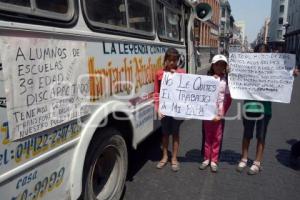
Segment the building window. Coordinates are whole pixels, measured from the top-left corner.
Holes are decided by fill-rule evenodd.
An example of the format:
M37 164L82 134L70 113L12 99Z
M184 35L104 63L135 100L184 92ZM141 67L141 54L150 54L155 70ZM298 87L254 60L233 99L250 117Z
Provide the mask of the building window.
M284 5L280 5L280 13L283 13L284 11Z
M282 25L283 23L283 18L281 16L278 21L279 22L277 23Z
M225 17L225 12L226 12L225 8L222 8L222 17Z
M221 22L221 29L220 27L221 33L225 34L224 33L225 29L225 22Z
M278 39L282 39L282 34L283 36L282 31L283 30L278 30L277 33L277 37Z

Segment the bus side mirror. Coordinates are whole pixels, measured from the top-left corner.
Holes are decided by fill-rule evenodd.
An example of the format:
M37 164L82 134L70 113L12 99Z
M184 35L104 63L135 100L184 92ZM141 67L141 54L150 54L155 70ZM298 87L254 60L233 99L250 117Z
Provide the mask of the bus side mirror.
M210 19L212 15L212 9L210 5L206 3L201 3L195 6L195 11L197 16L200 21L206 21Z

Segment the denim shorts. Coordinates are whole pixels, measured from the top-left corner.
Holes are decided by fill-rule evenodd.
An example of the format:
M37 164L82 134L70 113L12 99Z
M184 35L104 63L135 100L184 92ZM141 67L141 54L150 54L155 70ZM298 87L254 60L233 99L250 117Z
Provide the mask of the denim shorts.
M179 134L179 130L180 126L183 121L183 120L174 119L173 117L168 116L164 116L161 120L162 129L162 133L165 134L171 135L174 134Z
M248 139L252 139L253 137L254 131L254 127L256 127L256 139L263 143L265 142L266 132L267 134L267 129L269 122L271 118L271 115L266 115L262 113L254 113L246 112L246 116L244 117L243 118L244 134L244 138Z

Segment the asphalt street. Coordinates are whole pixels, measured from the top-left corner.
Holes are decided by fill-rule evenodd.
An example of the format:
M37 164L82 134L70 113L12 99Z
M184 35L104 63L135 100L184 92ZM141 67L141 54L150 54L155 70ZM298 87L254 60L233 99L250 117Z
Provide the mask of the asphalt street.
M130 166L122 200L164 200L168 199L173 200L222 200L261 200L265 199L272 200L300 200L300 170L291 166L289 158L291 145L300 139L300 77L295 79L293 91L292 100L290 104L273 103L273 116L270 123L266 141L266 146L262 163L263 171L259 174L255 176L249 176L246 172L240 173L235 171L236 166L240 158L243 126L240 119L230 120L226 121L218 173L214 174L209 169L202 171L198 168L201 161L201 156L200 152L202 139L201 130L201 120L188 120L183 123L180 130L180 149L179 158L181 169L177 172L172 172L170 164L160 170L156 169L155 167L161 156L160 145L160 135L159 131L143 142L133 154L130 160ZM228 114L230 116L236 116L241 105L241 101L233 101ZM255 138L250 145L250 159L254 160L256 144ZM251 161L247 164L251 166Z

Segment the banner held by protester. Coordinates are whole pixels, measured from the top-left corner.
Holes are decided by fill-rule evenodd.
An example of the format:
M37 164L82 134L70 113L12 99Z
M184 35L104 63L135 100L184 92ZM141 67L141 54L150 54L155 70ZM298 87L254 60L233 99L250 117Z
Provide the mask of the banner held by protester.
M290 103L291 96L294 78L292 74L295 64L295 55L282 53L231 53L229 56L229 65L230 69L229 78L229 87L232 98L237 99L241 99L256 100L277 102L284 103Z
M163 79L161 83L160 96L160 104L159 109L161 113L165 115L170 116L189 119L197 119L212 120L216 116L217 110L216 105L219 86L219 80L214 78L215 77L198 75L189 74L169 73L165 72Z

